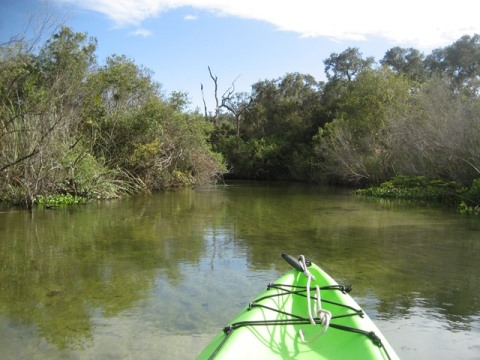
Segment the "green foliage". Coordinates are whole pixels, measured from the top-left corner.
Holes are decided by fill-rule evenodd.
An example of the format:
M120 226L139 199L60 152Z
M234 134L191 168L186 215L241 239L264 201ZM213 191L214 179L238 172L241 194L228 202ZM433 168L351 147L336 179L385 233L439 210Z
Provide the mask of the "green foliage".
M159 91L159 85L152 82L149 72L124 57L110 57L105 67L90 77L90 82L96 94L90 106L90 112L85 115L87 119L96 119L86 123L86 129L93 142L93 149L96 157L102 157L110 167L120 167L140 179L148 189L154 190L182 186L203 185L217 178L224 170L221 157L213 153L206 140L212 130L210 124L197 114L189 114L180 111L185 104L185 94L174 93L169 100L165 100ZM100 111L101 116L94 117Z
M480 160L480 129L479 125L480 107L478 100L478 69L477 58L479 35L463 37L451 46L436 50L426 57L416 49L391 48L381 62L382 67L374 68L372 58L364 58L358 49L350 48L339 54L334 53L325 61L328 83L319 84L310 75L288 74L276 80L264 80L253 85L253 105L244 115L241 131L235 135L240 139L231 139L232 132L216 129L212 141L217 149L222 152L232 168L233 175L241 177L284 178L359 185L378 184L398 175L423 176L461 183L466 186L478 175ZM447 80L438 76L441 72L448 74ZM277 172L272 169L273 164L278 164ZM266 166L261 170L256 168Z
M448 79L452 89L456 92L463 92L469 96L476 96L480 87L480 83L479 79L480 75L480 34L474 34L473 36L465 35L451 45L444 48L434 49L430 55L425 58L425 66L431 74L446 76Z
M35 202L40 206L49 208L52 207L65 206L77 204L81 204L86 203L87 199L85 197L68 194L64 195L60 194L54 195L45 195L47 196L40 195L36 197Z
M385 69L381 69L377 71L364 71L358 75L355 81L350 82L346 91L339 100L339 117L354 133L356 138L360 138L368 134L377 134L380 129L384 125L387 114L398 106L402 106L408 101L410 86L410 82Z
M334 81L341 79L351 81L364 70L370 68L374 61L372 57L365 59L362 58L362 54L358 48L348 48L340 54L332 53L329 58L324 61L327 78Z
M255 96L253 108L245 115L243 135L247 138L260 138L270 136L274 136L287 142L309 142L317 127L321 125L321 101L320 85L312 76L294 73L272 81L262 81L253 85Z
M480 35L465 36L450 46L436 50L426 57L415 49L394 48L388 51L378 69L373 66L373 58L364 58L358 49L350 48L325 60L328 82L324 84L305 74L293 73L274 80L259 81L252 86L252 93L228 93L219 109L229 108L231 114L216 114L214 125L195 112L186 112L187 94L175 91L167 99L148 70L124 56L111 55L101 67L95 61L96 40L62 26L36 54L25 41L13 41L0 46L0 199L31 207L40 195L79 196L87 198L109 198L137 192L183 186L200 186L216 179L229 168L230 176L259 179L289 179L367 185L393 180L376 190L376 194L449 201L450 191L461 196L467 209L477 206L479 201L477 180L480 167L480 108L478 90ZM472 186L462 193L450 186L451 182ZM442 181L421 183L419 176Z
M238 136L230 136L237 133L224 126L215 132L215 145L224 155L231 169L230 174L237 177L261 179L286 179L309 180L311 176L310 167L312 152L304 150L310 148L311 138L322 121L321 114L320 90L321 86L312 76L294 73L272 81L262 81L253 85L253 104L243 116L242 128Z
M285 148L276 139L270 138L252 139L245 141L235 136L232 136L223 143L223 150L227 161L230 167L229 173L236 177L262 180L283 179L288 178L288 173Z
M213 152L207 140L211 128L200 115L183 112L186 102L186 95L177 91L167 100L160 91L160 85L152 80L151 72L123 56L110 56L103 67L97 67L95 61L96 41L62 26L44 45L37 54L20 41L0 46L0 199L31 208L36 203L54 204L76 202L77 197L92 199L110 198L138 192L180 186L203 185L216 179L225 169L220 155Z
M479 205L471 206L467 205L463 200L459 205L459 212L463 215L480 215L480 207Z
M448 203L453 204L458 203L458 198L463 189L460 185L454 182L445 182L441 180L430 180L423 176L412 177L398 176L391 180L383 183L379 186L371 187L364 189L360 189L356 191L357 194L372 197L383 198L402 199L418 201Z
M294 144L292 150L289 154L288 162L286 164L288 171L290 179L298 181L313 180L318 177L317 171L319 171L318 164L311 144Z
M142 189L143 185L131 178L126 172L119 169L111 169L101 162L101 160L96 158L80 145L69 151L65 151L65 155L60 163L62 167L63 172L55 177L55 193L79 195L88 199L107 199L119 197L121 195L132 193Z
M161 113L157 113L155 132L159 133L158 137L152 140L151 136L139 137L133 147L132 155L128 158L130 163L129 167L131 171L141 177L149 188L156 189L191 185L202 186L221 175L225 170L221 156L214 153L206 139L211 130L211 124L205 121L205 119L197 114L181 114L170 108L170 112L164 112L161 118Z
M479 178L472 180L472 183L468 189L461 194L463 201L462 201L466 206L473 207L477 207L477 209L480 205L480 178Z
M404 75L416 81L424 81L426 78L426 70L424 64L424 55L416 49L412 48L407 49L398 47L394 47L387 51L384 57L380 62L383 66L387 66L399 74Z
M352 183L356 184L377 183L390 178L392 174L392 168L388 165L389 153L385 145L386 133L386 120L391 111L399 109L408 109L408 103L410 88L410 82L386 69L381 69L377 71L367 70L359 74L356 78L348 83L346 89L337 97L335 107L337 114L337 118L327 124L317 132L313 139L318 158L325 173L331 181L338 183Z
M424 202L431 202L451 204L457 206L461 214L466 215L471 214L476 215L480 215L480 179L475 179L472 183L470 187L466 188L453 181L447 182L440 180L431 180L424 176L409 177L405 176L398 176L377 186L356 190L356 194L371 197L393 199L400 199Z

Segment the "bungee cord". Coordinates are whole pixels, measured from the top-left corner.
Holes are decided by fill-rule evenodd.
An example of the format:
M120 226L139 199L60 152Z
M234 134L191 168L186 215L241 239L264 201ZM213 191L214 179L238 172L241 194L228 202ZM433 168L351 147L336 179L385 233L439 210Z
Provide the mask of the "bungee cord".
M212 359L216 356L234 331L243 327L272 326L305 325L320 325L322 329L309 340L306 340L302 329L298 330L298 335L301 342L306 344L315 341L330 328L360 334L365 336L371 340L375 345L382 349L387 359L392 359L383 344L381 339L372 331L368 331L331 322L331 320L354 316L359 316L363 317L364 313L362 309L357 309L349 305L321 298L321 291L340 291L348 294L351 290L351 286L345 286L336 284L323 286L316 285L312 288L311 283L316 281L315 277L308 269L311 263L302 255L297 260L286 254L281 254L285 259L291 265L306 276L307 280L306 286L274 283L268 285L267 290L277 290L274 293L262 296L251 302L248 306L248 310L257 307L263 308L277 313L283 315L283 318L260 320L235 322L227 326L223 329L225 336L209 358ZM284 296L300 296L306 298L308 317L283 311L269 306L263 303L265 300ZM322 303L326 303L343 309L347 311L345 312L333 315L331 311L322 308ZM310 293L314 291L314 296Z
M302 329L299 330L299 335L300 339L303 343L307 343L315 341L317 339L327 331L329 326L332 315L330 311L322 309L322 303L320 289L319 285L315 285L315 293L316 293L313 312L320 321L320 325L322 326L322 330L318 333L310 340L306 340ZM311 325L315 326L317 323L312 313L311 300L310 290L311 286L311 280L316 281L315 277L311 273L308 269L304 255L300 255L299 260L300 265L303 269L303 273L307 278L306 293L308 313L309 318Z

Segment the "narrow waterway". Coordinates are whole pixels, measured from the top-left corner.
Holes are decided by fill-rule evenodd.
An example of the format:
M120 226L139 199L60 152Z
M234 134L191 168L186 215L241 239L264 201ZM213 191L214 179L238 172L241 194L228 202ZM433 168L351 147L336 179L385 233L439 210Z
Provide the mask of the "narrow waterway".
M349 191L298 184L281 184L240 182L194 190L185 190L53 210L36 210L32 213L15 210L0 210L0 353L2 359L193 359L219 330L269 283L289 269L279 254L286 252L294 255L303 254L321 266L339 282L353 285L352 295L377 324L402 359L479 359L480 353L480 217L464 217L451 210L396 202L380 201L353 196Z

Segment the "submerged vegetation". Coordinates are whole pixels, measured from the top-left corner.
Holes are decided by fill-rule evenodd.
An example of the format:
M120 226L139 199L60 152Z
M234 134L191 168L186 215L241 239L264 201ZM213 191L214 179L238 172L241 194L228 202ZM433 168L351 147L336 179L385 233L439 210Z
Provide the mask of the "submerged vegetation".
M214 93L217 107L212 111L189 110L188 94L174 92L166 97L150 71L124 56L112 55L101 65L96 60L96 40L64 26L39 48L19 37L0 46L0 200L28 207L53 199L62 203L102 199L183 186L202 186L222 176L238 178L322 182L369 188L361 193L371 196L391 197L462 204L463 212L475 212L479 205L480 153L480 35L464 36L448 47L436 49L426 56L415 49L391 48L379 62L370 57L364 58L358 48L349 48L339 54L334 53L324 61L326 81L318 81L309 74L290 73L273 80L263 80L253 84L251 93L235 92L234 83L220 98ZM208 67L212 79L217 86L217 78Z

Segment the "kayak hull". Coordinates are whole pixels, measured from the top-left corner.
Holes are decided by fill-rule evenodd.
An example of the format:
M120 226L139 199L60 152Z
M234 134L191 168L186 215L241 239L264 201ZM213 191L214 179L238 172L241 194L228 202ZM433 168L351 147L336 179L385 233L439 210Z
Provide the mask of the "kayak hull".
M375 325L343 287L338 285L332 278L317 265L313 264L307 268L315 280L311 280L308 294L306 288L308 279L303 272L293 269L280 278L238 314L226 328L215 337L199 356L198 359L304 359L399 359L393 349ZM329 326L322 325L320 318L314 315L315 325L309 319L309 306L313 310L313 304L317 301L316 286L320 289L321 306L322 310L332 315ZM300 336L300 331L304 337L303 342Z

